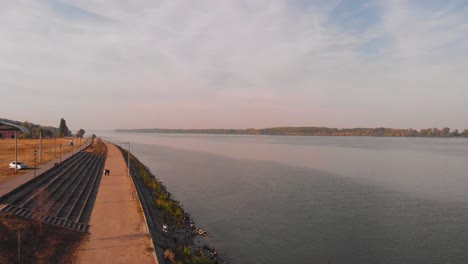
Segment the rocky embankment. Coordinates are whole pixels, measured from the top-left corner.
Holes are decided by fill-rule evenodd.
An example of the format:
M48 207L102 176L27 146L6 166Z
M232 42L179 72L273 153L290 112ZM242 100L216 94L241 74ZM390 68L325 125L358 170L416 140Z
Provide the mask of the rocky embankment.
M140 200L153 242L159 262L162 263L227 263L227 261L219 257L217 251L206 245L195 244L195 240L196 236L205 236L207 232L196 227L195 223L190 214L185 211L180 203L174 199L172 195L162 183L152 174L148 168L137 159L134 155L130 153L130 162L131 176L135 183L138 197ZM128 162L128 152L120 147L122 153Z

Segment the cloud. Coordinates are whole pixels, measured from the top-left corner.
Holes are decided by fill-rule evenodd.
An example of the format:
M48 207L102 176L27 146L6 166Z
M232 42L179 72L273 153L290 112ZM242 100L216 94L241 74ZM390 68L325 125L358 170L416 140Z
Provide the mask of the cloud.
M50 0L46 1L7 1L0 11L0 86L11 92L3 95L2 116L51 124L63 117L71 124L85 128L168 127L257 127L283 125L365 126L424 127L439 125L457 127L467 127L468 110L463 107L466 96L468 39L467 8L456 1L427 4L401 1L265 1L261 0L243 1L95 1L83 0L71 1ZM29 114L38 108L47 108L47 104L61 106L45 112L39 117ZM24 97L21 109L14 109L16 96ZM457 108L457 117L438 108Z

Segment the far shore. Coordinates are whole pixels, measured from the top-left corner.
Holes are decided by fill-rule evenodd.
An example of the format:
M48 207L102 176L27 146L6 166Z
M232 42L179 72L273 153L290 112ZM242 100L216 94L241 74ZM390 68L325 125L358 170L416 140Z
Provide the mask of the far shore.
M435 137L442 138L455 138L464 137L468 138L468 128L460 132L457 128L452 130L447 127L440 129L436 128L420 129L419 131L411 128L407 129L399 129L379 127L377 128L345 128L309 127L273 127L275 128L253 129L254 128L246 129L162 129L158 128L148 129L116 129L115 132L140 133L164 133L187 134L203 134L226 135L263 135L286 136L349 136L372 137L427 137L431 138Z

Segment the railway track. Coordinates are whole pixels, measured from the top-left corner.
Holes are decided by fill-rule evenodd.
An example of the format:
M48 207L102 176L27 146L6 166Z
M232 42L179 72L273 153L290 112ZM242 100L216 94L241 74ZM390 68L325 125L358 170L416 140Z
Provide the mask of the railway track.
M12 214L24 218L42 222L46 224L81 232L88 232L89 228L89 217L100 180L102 176L105 160L105 156L99 156L89 152L81 151L69 159L56 166L1 197L0 202L0 214Z

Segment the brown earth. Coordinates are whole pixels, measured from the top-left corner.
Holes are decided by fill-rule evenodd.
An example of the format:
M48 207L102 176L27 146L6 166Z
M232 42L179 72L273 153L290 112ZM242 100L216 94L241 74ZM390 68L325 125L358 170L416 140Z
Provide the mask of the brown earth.
M110 169L110 175L102 178L91 217L89 234L85 235L68 230L46 225L41 225L37 222L23 219L10 215L0 215L0 263L18 263L18 254L21 258L21 263L157 263L145 220L131 178L127 176L127 167L120 151L113 145L109 143L109 149L99 140L86 150L98 154L107 154L105 168ZM22 140L23 148L32 151L37 144L34 140ZM9 142L13 147L12 152L14 156L14 139ZM17 159L28 164L28 159ZM53 161L53 148L49 158ZM42 160L47 161L45 152ZM18 253L18 240L20 247L20 253ZM53 139L51 139L52 144L48 145L53 147ZM11 177L20 175L19 172ZM46 145L43 140L44 151Z
M0 215L0 263L36 263L40 264L53 263L73 263L76 256L76 249L85 236L84 234L52 226L42 225L35 221L26 220L10 215Z
M71 147L68 146L68 142L73 141L74 143L74 147L73 151L77 151L80 144L80 140L76 138L57 138L55 143L56 149L54 158L54 138L42 138L42 162L40 162L40 155L39 151L40 147L39 139L18 139L18 161L25 163L30 168L27 170L20 170L16 171L13 169L9 169L9 163L15 161L15 139L4 139L0 140L0 183L6 182L33 169L34 165L34 150L37 150L36 159L36 165L43 164L58 158L60 154L60 143L61 145L61 151L62 155L72 151ZM85 145L86 141L91 139L81 139L81 145Z
M65 229L47 225L36 221L23 219L10 214L0 215L0 263L75 263L77 251L76 250L86 236L84 234ZM18 140L19 156L18 160L28 164L28 159L20 159L22 151L33 151L38 144L38 140ZM0 140L0 157L5 158L14 153L14 140ZM43 163L53 160L53 143L53 139L43 139ZM97 143L87 150L94 153L105 155L105 145ZM16 173L12 170L1 168L0 171L7 171L6 177L11 179L21 175L29 170L19 171ZM71 139L57 139L56 144L62 144L62 148ZM62 149L62 155L67 152L71 150L68 146ZM83 139L82 144L87 141ZM49 146L52 150L48 150Z

